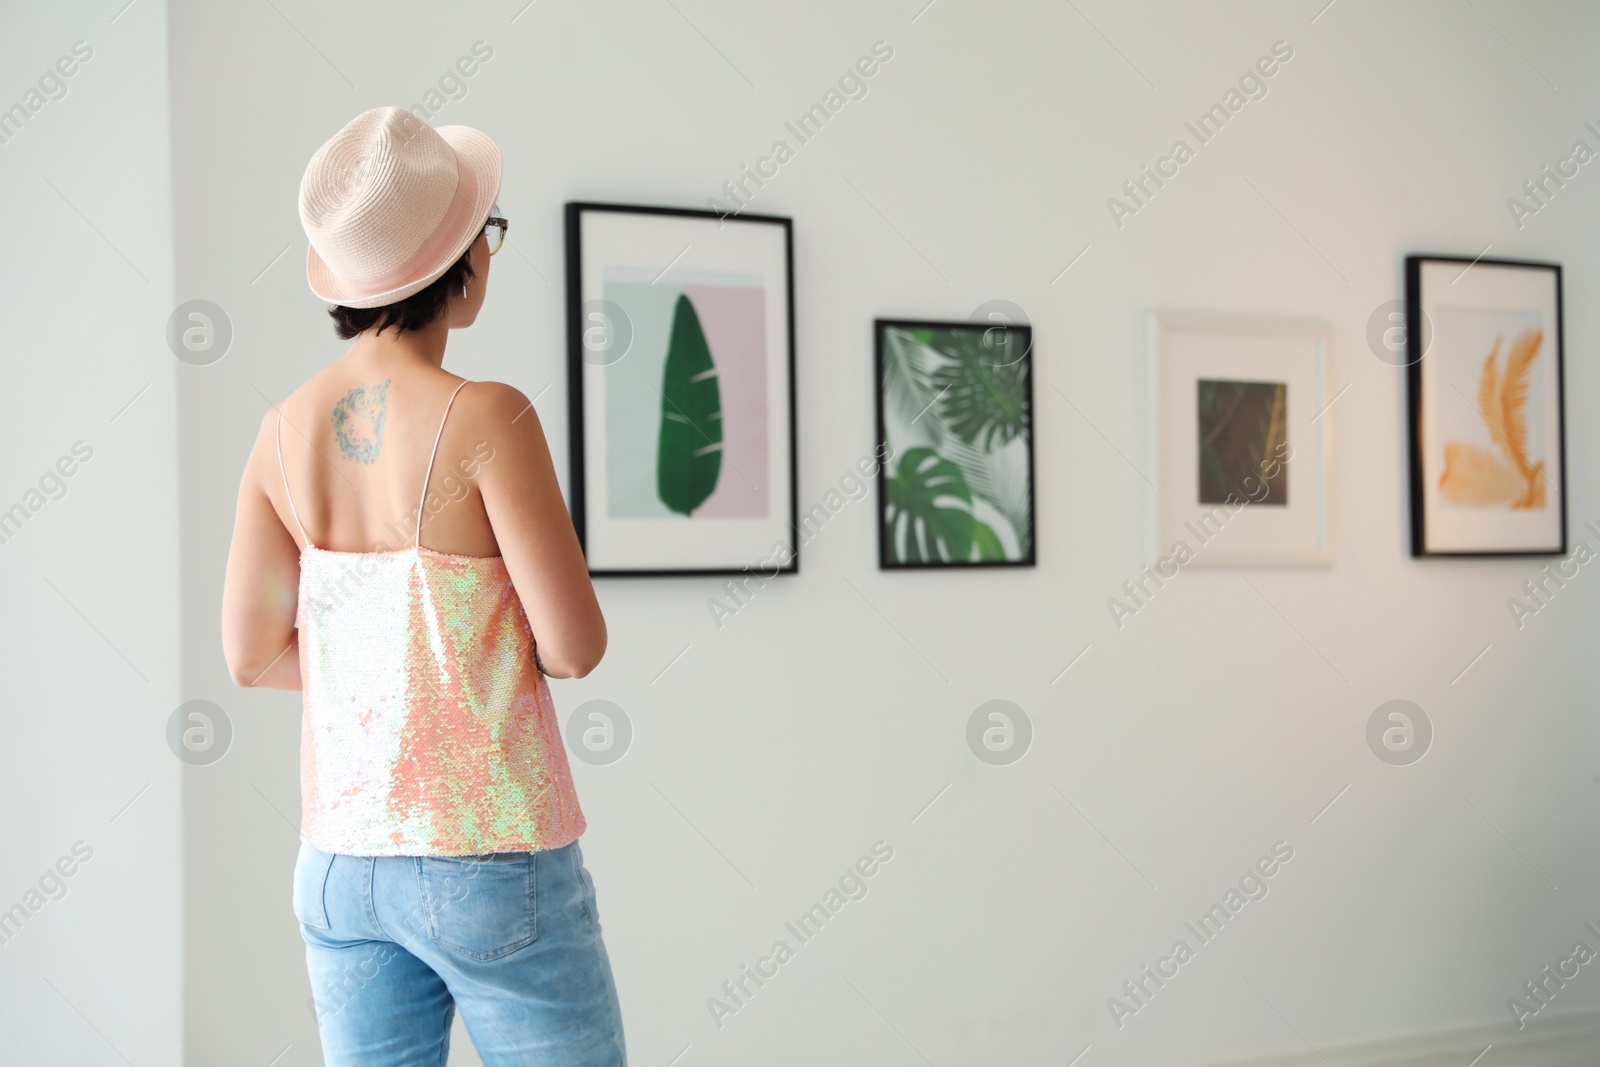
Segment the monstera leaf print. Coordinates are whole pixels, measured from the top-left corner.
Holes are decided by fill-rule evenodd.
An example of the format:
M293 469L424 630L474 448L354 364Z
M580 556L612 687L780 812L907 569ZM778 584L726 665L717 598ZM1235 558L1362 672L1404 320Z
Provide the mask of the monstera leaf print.
M1477 403L1497 452L1468 442L1450 441L1445 443L1444 469L1438 482L1441 495L1457 505L1476 507L1507 506L1514 510L1536 510L1545 507L1544 459L1532 463L1528 455L1527 398L1530 369L1542 346L1543 331L1535 329L1522 332L1513 343L1500 371L1498 361L1501 338L1497 338L1482 367Z
M1019 455L999 456L984 453L954 438L947 438L939 452L951 461L961 472L975 500L982 500L999 512L1017 540L1019 557L1031 557L1031 500L1024 457Z
M960 334L944 329L890 327L884 332L883 379L886 408L901 425L911 425L934 451L957 469L973 502L980 500L995 510L1015 540L1020 557L1031 557L1031 503L1026 456L996 451L1027 430L1024 357L1018 334L1005 332L988 335L999 343L985 346L981 330L968 333L965 345ZM973 517L973 537L979 560L1008 559L996 528Z
M947 360L932 373L931 383L937 395L940 419L954 436L984 452L990 452L1026 431L1028 414L1025 398L1026 364L1019 334L998 328L987 331L974 330L944 335L947 343L935 349Z
M1002 561L1006 559L1005 549L997 533L992 527L980 520L974 518L974 546L978 559L983 562Z
M910 449L901 457L892 477L888 481L887 506L884 518L891 559L898 563L961 562L971 557L977 523L971 512L972 496L959 468L928 447ZM986 528L989 538L994 538L993 531Z
M722 422L717 372L697 314L686 293L679 296L675 309L663 374L662 415L657 458L657 494L671 511L687 516L710 497L715 488L721 467Z

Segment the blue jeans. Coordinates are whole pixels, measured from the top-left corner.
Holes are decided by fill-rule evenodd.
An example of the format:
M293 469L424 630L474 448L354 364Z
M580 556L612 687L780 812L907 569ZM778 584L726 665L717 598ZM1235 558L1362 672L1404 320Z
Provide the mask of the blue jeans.
M470 857L364 857L323 853L302 842L294 873L293 907L305 942L315 1010L327 1067L444 1066L456 1004L485 1067L514 1064L529 1067L626 1067L620 1010L600 927L593 884L576 841L560 849Z

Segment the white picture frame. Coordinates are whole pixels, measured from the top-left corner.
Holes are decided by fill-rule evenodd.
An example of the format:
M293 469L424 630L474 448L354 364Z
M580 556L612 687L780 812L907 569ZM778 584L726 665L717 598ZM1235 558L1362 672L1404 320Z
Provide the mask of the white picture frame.
M1149 493L1146 558L1151 565L1178 556L1177 563L1208 567L1331 567L1335 557L1331 508L1332 397L1328 387L1329 327L1314 320L1220 315L1164 310L1148 315L1148 449L1156 479Z

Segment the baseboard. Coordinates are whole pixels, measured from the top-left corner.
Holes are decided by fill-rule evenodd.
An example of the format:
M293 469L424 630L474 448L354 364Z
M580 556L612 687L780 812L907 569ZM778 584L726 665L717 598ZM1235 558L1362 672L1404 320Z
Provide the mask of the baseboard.
M1510 1021L1487 1023L1373 1042L1333 1045L1247 1060L1210 1061L1210 1067L1443 1067L1469 1067L1488 1046L1493 1049L1483 1056L1479 1067L1594 1067L1600 1063L1600 1007L1534 1018L1519 1032Z

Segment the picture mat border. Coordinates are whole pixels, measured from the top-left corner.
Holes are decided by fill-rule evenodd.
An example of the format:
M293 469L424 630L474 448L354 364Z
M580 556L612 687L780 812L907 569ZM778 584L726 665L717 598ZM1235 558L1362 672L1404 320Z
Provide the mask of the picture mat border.
M1155 485L1146 487L1145 564L1155 566L1167 548L1160 543L1167 529L1162 509L1163 461L1161 425L1162 350L1167 334L1188 333L1273 337L1314 342L1316 429L1308 434L1316 446L1313 485L1317 503L1317 535L1322 547L1306 549L1230 551L1210 548L1195 552L1192 563L1201 567L1234 568L1331 568L1337 559L1332 516L1334 493L1332 474L1332 415L1328 386L1331 328L1326 322L1309 318L1240 315L1157 309L1147 314L1147 454L1155 473Z
M586 500L605 503L587 517L586 550L596 569L742 567L786 552L789 532L782 503L789 477L784 461L788 438L787 383L777 362L786 349L781 231L773 227L720 227L705 219L586 212L581 231L583 309ZM712 360L712 392L720 394L721 417L702 430L722 436L712 467L716 490L688 515L663 505L658 490L661 437L673 424L665 380L680 295L691 300ZM614 318L612 346L589 360L598 308ZM685 425L684 446L709 446L709 440ZM730 494L746 501L740 510L724 507ZM735 321L744 324L737 338L721 330Z
M1037 430L1033 388L1034 354L1032 324L1004 324L1004 328L1024 332L1026 369L1024 389L1028 412L1027 434L1029 515L1029 554L1020 560L903 563L889 561L886 529L888 462L881 463L877 477L877 523L878 569L884 571L1013 567L1037 567L1038 551L1035 435ZM966 329L984 331L993 325L968 320L954 321L889 318L875 318L873 322L874 350L875 448L880 448L886 442L884 375L884 338L887 328ZM899 459L898 449L893 458Z
M1413 254L1405 256L1405 291L1407 350L1407 437L1412 558L1474 558L1564 556L1569 550L1565 416L1564 327L1564 290L1562 264L1558 262L1504 258L1489 258L1442 254ZM1430 551L1426 546L1424 461L1421 436L1422 373L1424 331L1419 328L1422 299L1421 284L1422 265L1432 262L1464 264L1463 274L1474 265L1546 270L1553 272L1556 339L1555 346L1560 508L1560 547L1555 549L1475 550Z
M588 548L584 387L582 221L585 212L681 217L718 220L720 225L776 225L782 229L786 315L789 472L788 562L774 571L762 570L762 575L798 574L800 543L795 531L798 512L798 474L795 294L793 222L791 217L745 213L732 220L720 213L701 209L591 201L569 201L563 207L566 279L569 462L572 521L587 564ZM665 577L745 574L754 561L739 567L658 568L588 568L591 577Z

